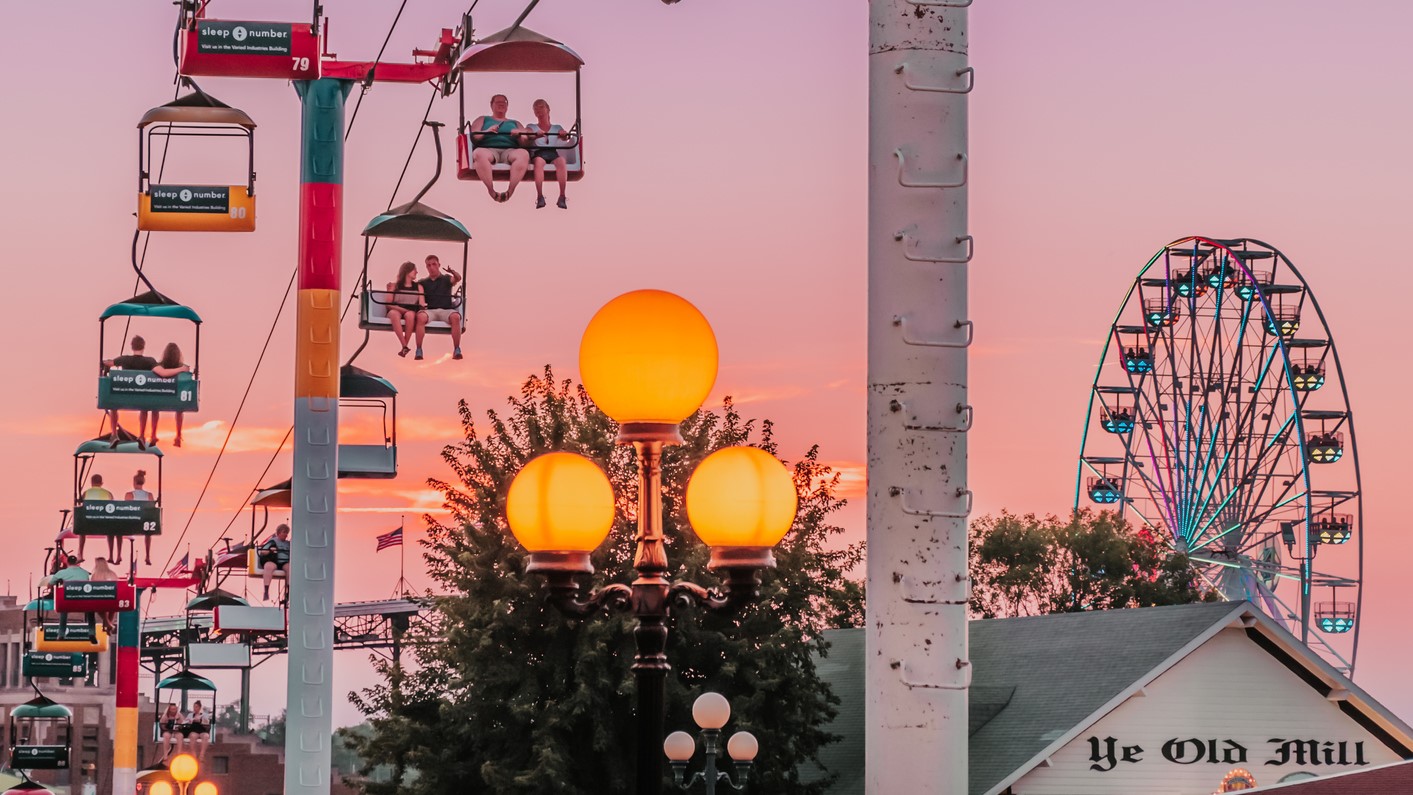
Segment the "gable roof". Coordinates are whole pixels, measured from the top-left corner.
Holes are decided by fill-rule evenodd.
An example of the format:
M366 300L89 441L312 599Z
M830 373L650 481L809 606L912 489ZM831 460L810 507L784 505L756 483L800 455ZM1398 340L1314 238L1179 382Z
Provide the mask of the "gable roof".
M1333 702L1345 714L1405 756L1413 756L1413 731L1250 603L1222 602L973 621L969 625L970 654L974 672L969 702L969 795L993 795L1002 791L1219 632L1232 626L1244 628L1249 638ZM864 775L865 633L860 629L827 631L831 652L817 667L841 701L838 718L827 729L845 739L822 748L820 762L839 777L830 795L862 795Z
M1413 762L1406 761L1377 767L1330 775L1283 784L1257 787L1256 792L1265 793L1269 791L1274 795L1405 795L1413 790Z
M971 732L969 793L983 795L1004 780L1032 766L1026 764L1053 745L1164 662L1232 614L1236 605L1229 603L1202 603L1141 609L1098 611L970 622L970 654L974 668L972 708L992 709L993 692L1013 688L1009 702Z

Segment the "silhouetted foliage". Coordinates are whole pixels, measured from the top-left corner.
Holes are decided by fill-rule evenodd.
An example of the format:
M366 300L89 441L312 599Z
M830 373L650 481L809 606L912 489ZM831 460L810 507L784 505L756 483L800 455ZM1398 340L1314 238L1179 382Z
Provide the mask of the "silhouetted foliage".
M490 411L481 425L464 402L459 407L466 440L443 451L453 477L429 482L444 494L453 519L445 524L430 518L424 553L439 596L433 598L441 629L435 637L408 637L417 663L407 671L375 660L385 681L351 697L373 726L368 736L346 736L368 770L381 766L394 772L390 783L358 782L371 795L485 792L586 794L629 791L632 774L633 643L630 617L602 615L585 620L565 617L545 601L543 583L524 573L525 555L504 524L504 501L512 478L531 457L560 449L588 456L603 467L614 487L618 507L613 534L595 555L593 585L630 582L637 487L633 449L615 444L616 425L593 405L584 391L546 371L528 380L505 412ZM698 611L677 614L671 623L668 730L693 728L689 704L702 690L716 690L729 698L734 712L726 733L749 728L760 740L761 752L752 776L757 793L821 793L823 782L802 783L796 769L833 738L821 728L834 714L837 700L815 671L814 655L826 652L822 630L863 623L863 585L846 577L862 558L862 545L833 546L840 529L828 520L845 503L835 495L840 480L811 448L792 468L801 504L793 529L776 550L777 570L765 573L761 599L733 619ZM663 458L664 522L674 577L710 585L718 580L706 570L708 551L686 523L683 496L688 475L703 457L722 446L752 444L775 454L771 423L743 419L728 399L720 413L698 412L682 424L683 445L666 448Z
M1067 522L1056 517L1017 516L1003 511L999 516L984 516L971 522L969 566L972 585L970 612L976 618L993 618L1091 610L1178 604L1219 599L1218 595L1202 587L1187 557L1175 552L1146 528L1134 528L1115 512L1084 510L1074 512Z

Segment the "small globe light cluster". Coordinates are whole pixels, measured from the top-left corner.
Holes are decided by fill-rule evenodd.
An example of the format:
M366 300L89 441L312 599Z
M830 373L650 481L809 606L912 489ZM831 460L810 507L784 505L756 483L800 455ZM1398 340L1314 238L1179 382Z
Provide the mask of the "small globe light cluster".
M706 770L696 774L688 781L685 770L696 751L697 741L685 731L674 731L664 740L663 749L672 767L676 784L685 790L698 781L703 781L709 794L714 792L718 778L727 774L717 774L715 761L719 752L718 747L720 732L729 720L731 711L728 700L718 693L706 692L697 698L692 707L693 719L702 730L702 744L706 762ZM736 782L727 781L734 790L744 788L749 771L759 750L759 742L750 732L742 731L733 734L727 741L726 752L737 768Z
M199 773L199 762L192 755L183 753L173 757L166 771L177 784L177 789L169 782L163 779L156 780L147 785L146 792L150 795L175 795L178 791L182 795L219 795L218 788L213 782L207 781L200 782L191 788L191 783ZM161 773L160 769L153 768L152 772Z

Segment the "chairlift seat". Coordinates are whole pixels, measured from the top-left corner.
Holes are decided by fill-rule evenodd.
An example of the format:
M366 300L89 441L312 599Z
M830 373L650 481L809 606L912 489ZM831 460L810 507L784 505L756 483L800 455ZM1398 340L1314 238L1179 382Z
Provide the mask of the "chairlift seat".
M338 478L385 479L396 477L397 471L396 421L396 388L387 379L350 364L342 367L340 373L340 408L357 410L372 409L382 411L383 443L338 444Z
M575 74L576 104L576 122L569 127L570 142L558 141L554 148L563 148L567 181L577 181L583 177L583 152L578 103L580 94L579 75L585 61L565 44L523 26L519 25L485 36L466 48L454 68L463 75L462 91L465 92L465 73L571 73ZM479 180L471 166L475 146L464 128L457 136L457 176L463 180ZM494 180L508 180L510 169L508 165L497 164L492 167ZM557 176L557 166L552 161L544 167L547 176ZM532 161L526 176L533 173Z
M108 651L110 639L106 630L100 625L95 625L91 630L87 624L72 622L61 628L58 623L35 627L33 649L43 652L61 652L104 653Z
M361 295L359 327L366 330L375 330L390 331L393 327L387 313L388 309L395 301L395 294L391 291L366 289L366 285ZM428 334L450 335L452 329L448 322L428 319L425 329ZM463 292L458 292L456 298L457 305L453 310L461 313L463 332L465 328L465 319Z
M145 500L77 500L74 510L74 533L79 536L146 536L161 535L161 507L156 502Z
M219 606L214 613L213 633L217 635L236 632L275 634L284 634L287 630L287 619L285 610L278 607L256 606Z
M338 477L358 479L387 479L397 477L396 447L380 445L364 445L340 444L338 455Z
M570 141L560 141L549 147L533 146L526 150L531 159L527 163L526 178L532 177L534 172L533 153L536 148L556 148L563 152L565 161L564 165L567 181L574 182L581 180L584 174L582 154L582 140L577 133L571 133ZM460 180L476 181L480 179L473 166L473 155L476 147L468 134L462 133L457 135L457 175ZM509 181L511 168L509 164L495 162L492 166L493 179L497 181ZM557 178L559 165L556 159L546 163L544 171L547 182Z
M72 733L73 710L42 695L38 695L33 699L10 710L9 725L10 768L17 770L65 770L69 768ZM53 739L62 742L42 744L33 742L51 734Z
M248 114L225 104L199 90L147 111L138 123L139 145L139 188L138 229L145 231L177 231L254 232L256 214L253 161L255 124ZM157 184L152 181L152 139L159 136L181 136L218 137L231 136L243 138L247 144L247 182L243 185Z
M453 294L454 310L461 313L462 331L466 325L465 299L467 246L472 236L464 224L452 217L418 201L413 201L394 208L373 218L365 227L362 233L365 239L363 282L360 298L360 312L359 327L365 330L391 331L392 325L387 311L395 302L395 293L385 290L373 289L373 282L368 273L371 240L381 238L458 243L463 246L462 278ZM448 322L429 319L426 328L427 333L449 335L452 330Z
M246 573L251 577L262 577L264 572L259 562L259 551L257 547L250 547L246 553ZM277 567L273 574L273 579L286 579L288 564L283 568Z

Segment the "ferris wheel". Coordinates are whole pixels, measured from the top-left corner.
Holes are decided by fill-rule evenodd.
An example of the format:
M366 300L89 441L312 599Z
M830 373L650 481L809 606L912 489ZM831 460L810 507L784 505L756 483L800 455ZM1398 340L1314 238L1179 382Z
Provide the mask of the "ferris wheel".
M1330 329L1307 281L1280 251L1255 239L1221 240L1193 236L1163 247L1138 273L1110 329L1090 397L1076 483L1076 508L1087 502L1118 511L1188 556L1205 585L1230 600L1250 600L1346 674L1352 674L1357 655L1363 562L1362 499L1354 427L1341 366Z

